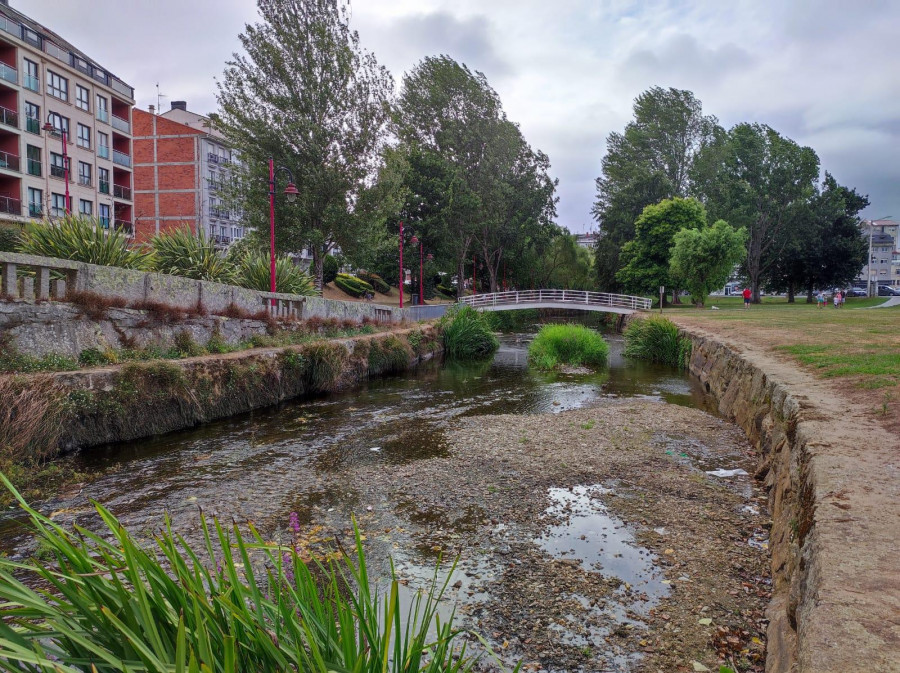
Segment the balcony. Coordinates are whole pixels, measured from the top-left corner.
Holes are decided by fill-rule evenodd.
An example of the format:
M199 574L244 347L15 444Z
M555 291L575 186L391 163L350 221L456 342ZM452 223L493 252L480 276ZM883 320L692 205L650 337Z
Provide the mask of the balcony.
M212 153L208 153L208 161L212 163L219 163L219 156L216 154Z
M18 84L18 74L16 69L4 63L0 62L0 79L2 79L13 84Z
M26 117L26 130L31 133L35 134L40 135L42 130L40 120L30 117Z
M0 212L16 215L21 215L22 213L21 201L10 197L0 196Z
M114 226L115 230L123 232L129 237L134 235L133 224L131 221L116 218L114 222Z
M132 164L131 156L117 150L113 150L113 162L119 165L130 168Z
M108 217L99 217L98 219L102 228L105 229L109 229L110 227L110 218Z
M92 185L92 181L91 176L83 175L78 175L78 185L88 186L88 187Z
M4 151L0 151L0 169L4 169L12 171L20 172L20 157Z
M42 162L38 160L28 158L27 161L27 174L39 177L42 176Z
M29 216L39 218L43 217L43 209L42 204L36 203L29 203Z
M222 183L217 181L211 180L207 180L207 186L208 190L213 191L217 191L222 189Z
M100 180L98 185L99 187L99 192L105 194L110 194L110 185L109 181Z
M17 38L22 38L22 30L19 24L4 16L0 15L0 29L12 35Z
M113 185L113 194L115 198L126 200L132 200L131 190L129 187L120 185Z
M4 107L0 107L0 123L18 129L18 113L15 111Z
M113 128L123 132L124 133L130 133L130 124L128 120L119 117L115 115L111 115L111 124Z
M65 179L66 175L66 170L64 166L56 165L50 165L50 176L56 178ZM69 176L69 181L71 181L71 176Z
M109 159L110 157L110 150L109 146L99 145L97 151L98 156L102 158Z
M210 208L210 216L216 218L226 220L231 220L231 214L229 210L214 208Z
M228 236L219 235L215 235L214 239L216 244L222 244L226 245L232 243L232 238Z
M101 108L97 108L97 119L102 122L109 123L109 115L108 110Z
M25 88L37 93L41 92L40 91L40 82L39 78L26 74L23 78L23 85Z

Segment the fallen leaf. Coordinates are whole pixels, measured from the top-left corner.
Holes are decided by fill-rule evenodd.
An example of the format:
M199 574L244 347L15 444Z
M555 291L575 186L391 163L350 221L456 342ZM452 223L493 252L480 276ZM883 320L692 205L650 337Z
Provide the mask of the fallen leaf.
M712 621L711 618L702 618L697 622L701 625L710 625Z
M699 662L695 661L692 662L693 669L694 671L699 672L709 671L711 670Z

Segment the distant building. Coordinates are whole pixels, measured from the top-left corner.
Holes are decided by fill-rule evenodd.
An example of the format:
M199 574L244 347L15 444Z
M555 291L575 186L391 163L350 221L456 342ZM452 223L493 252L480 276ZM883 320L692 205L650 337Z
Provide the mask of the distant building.
M0 0L0 218L20 223L36 218L64 216L66 210L98 217L104 225L132 233L133 212L132 191L132 139L131 114L134 103L134 89L57 34L9 6L7 0ZM103 21L103 15L84 10L83 21ZM66 203L66 157L68 161L69 203ZM63 131L68 139L63 152Z
M870 257L860 273L856 283L865 288L871 278L872 285L900 285L900 266L895 263L898 250L900 227L900 223L889 219L871 220L861 222L861 233L867 244L871 241Z
M188 224L195 233L202 231L220 246L225 247L245 236L247 230L239 214L229 209L219 192L230 179L232 167L239 164L237 153L231 150L218 132L211 128L207 118L187 110L185 101L173 101L168 112L159 115L135 109L135 139L136 211L139 217L138 240L145 240L154 234Z
M576 234L576 243L580 246L588 249L592 249L596 246L596 242L601 236L597 233L588 232L590 233Z

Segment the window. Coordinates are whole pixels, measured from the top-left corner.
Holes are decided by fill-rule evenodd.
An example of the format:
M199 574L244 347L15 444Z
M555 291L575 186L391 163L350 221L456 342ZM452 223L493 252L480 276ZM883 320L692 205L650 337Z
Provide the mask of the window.
M62 155L51 151L50 156L50 174L51 176L63 179L65 176L65 161Z
M101 193L108 194L110 193L109 178L109 169L103 168L101 166L98 170L98 174L99 190Z
M79 205L79 212L83 215L92 216L93 212L93 201L85 200L81 199Z
M68 100L68 80L47 69L47 93L53 96L66 101Z
M43 193L41 189L39 189L28 187L28 199L29 215L33 217L41 217L43 214Z
M26 130L32 133L41 134L40 108L38 105L28 102L25 103L26 125Z
M97 152L100 157L108 159L110 157L109 142L109 135L105 133L98 131L97 138L98 136L98 148Z
M108 122L108 101L104 96L97 95L96 100L97 115L97 119L101 121Z
M99 218L101 225L105 228L109 228L110 224L110 206L107 204L99 204L98 209Z
M92 177L92 165L84 162L79 162L79 184L89 186L92 184L91 176Z
M79 85L76 85L76 106L81 109L86 111L90 111L89 102L89 97L90 93L88 89Z
M23 40L28 43L39 48L42 46L41 36L36 32L28 28L23 26Z
M69 119L54 112L51 112L47 118L58 134L64 132L68 135L69 129Z
M27 59L24 59L25 71L24 86L29 89L36 92L40 91L39 67L38 64Z
M51 216L57 217L61 217L65 215L66 211L65 195L63 194L52 193L51 206Z
M27 173L34 176L40 177L42 173L41 148L30 145L26 146L27 169Z
M77 145L90 150L91 144L91 129L85 125L77 124Z

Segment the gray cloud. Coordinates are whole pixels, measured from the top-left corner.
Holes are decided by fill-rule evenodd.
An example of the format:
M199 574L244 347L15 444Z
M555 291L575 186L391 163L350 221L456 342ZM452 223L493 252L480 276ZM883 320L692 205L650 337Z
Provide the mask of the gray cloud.
M622 77L628 80L660 81L675 82L674 86L683 86L700 82L715 84L734 72L751 67L755 59L745 50L731 43L712 48L704 47L692 35L680 34L672 37L655 49L637 49L626 58L620 70Z

